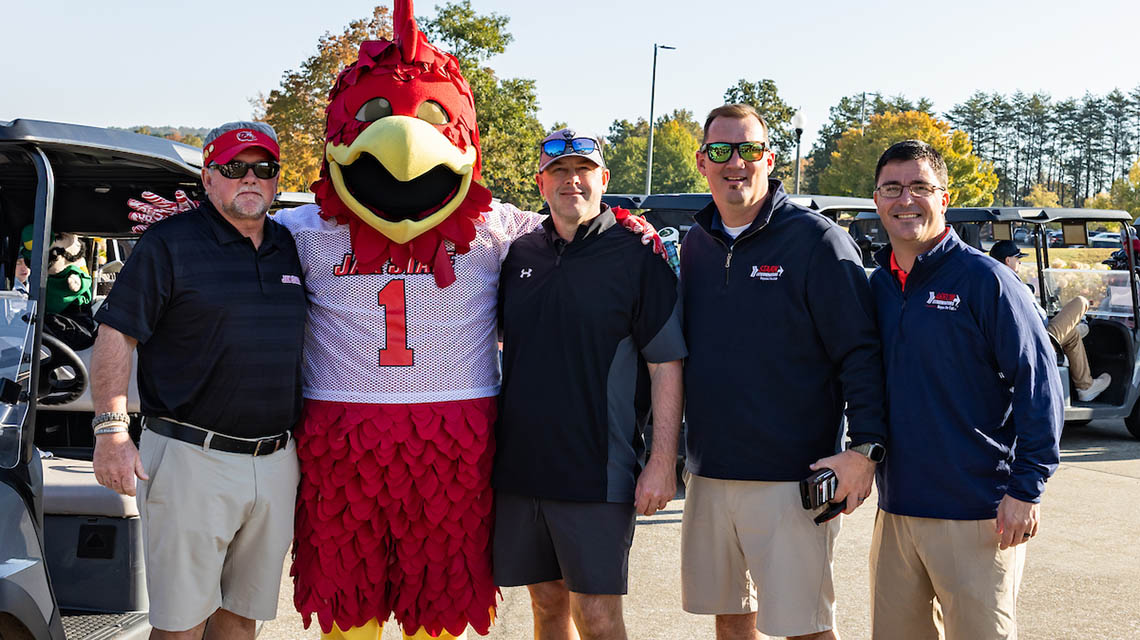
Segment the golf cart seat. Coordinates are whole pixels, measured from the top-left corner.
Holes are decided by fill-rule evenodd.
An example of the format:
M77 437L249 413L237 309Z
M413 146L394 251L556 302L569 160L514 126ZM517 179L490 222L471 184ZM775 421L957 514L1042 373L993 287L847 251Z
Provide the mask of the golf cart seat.
M65 458L42 459L44 482L45 555L59 606L65 610L111 613L148 610L148 601L146 592L141 525L135 498L121 495L98 484L95 478L92 462Z

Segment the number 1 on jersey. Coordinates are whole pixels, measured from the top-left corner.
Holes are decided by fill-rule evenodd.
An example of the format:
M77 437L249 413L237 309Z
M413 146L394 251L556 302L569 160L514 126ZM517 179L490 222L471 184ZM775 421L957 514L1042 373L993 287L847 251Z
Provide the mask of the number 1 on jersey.
M379 351L379 366L413 366L414 352L407 345L405 279L395 279L388 282L378 293L378 304L385 309L385 344Z

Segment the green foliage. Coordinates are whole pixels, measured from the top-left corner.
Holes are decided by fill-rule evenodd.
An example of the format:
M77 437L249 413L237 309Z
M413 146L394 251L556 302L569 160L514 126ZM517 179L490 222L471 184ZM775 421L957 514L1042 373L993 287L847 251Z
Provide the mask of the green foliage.
M929 100L921 97L916 103L901 95L886 97L877 92L845 96L829 110L829 121L823 124L818 131L816 141L813 146L804 170L804 191L808 193L826 193L820 186L819 180L822 173L827 167L842 135L850 129L863 129L866 119L875 115L908 111L916 111L932 115L933 103Z
M796 143L796 135L790 123L796 111L780 97L775 82L770 79L763 79L758 82L750 82L741 78L736 85L726 90L724 97L726 103L750 104L764 117L769 129L770 143L776 155L776 165L773 171L773 176L786 182L794 176L794 163Z
M271 91L267 97L251 100L254 106L254 116L272 125L278 134L282 166L279 188L284 191L306 191L319 175L325 137L324 111L327 105L329 92L340 70L357 58L360 44L366 40L392 37L391 15L388 7L375 7L370 18L352 21L339 36L327 32L319 38L316 53L308 58L298 69L286 71L278 88ZM263 111L258 103L265 105Z
M109 128L120 130L128 130L133 132L167 139L189 145L199 147L203 147L203 139L209 130L205 128L195 127L180 127L142 125L128 129L122 129L115 127Z
M974 154L972 142L964 132L952 129L948 123L921 111L891 112L871 117L862 133L857 129L848 130L840 138L827 168L821 173L819 181L820 190L825 194L869 197L874 189L874 171L879 157L891 144L907 139L920 139L930 144L943 156L948 168L951 206L985 206L991 204L998 179L991 165Z
M1115 209L1116 207L1109 192L1101 192L1084 200L1083 204L1084 208L1095 209Z
M473 92L479 127L482 153L482 180L495 196L525 209L537 209L543 201L533 178L537 169L538 147L546 132L537 118L538 100L533 80L516 78L499 79L491 68L484 66L485 61L495 54L502 53L514 38L506 29L510 17L495 14L483 15L475 13L469 0L463 0L438 6L435 19L419 17L416 21L434 43L456 56Z
M1039 183L1033 185L1024 199L1026 205L1033 207L1049 208L1060 207L1059 202L1058 195L1054 192L1047 189L1045 185Z
M689 110L678 110L658 118L654 132L653 182L651 192L656 193L694 192L706 190L706 183L696 168L695 154L699 144L701 128ZM640 193L644 192L645 168L648 140L648 123L642 118L633 123L627 120L618 120L611 124L605 156L607 165L611 172L610 193Z

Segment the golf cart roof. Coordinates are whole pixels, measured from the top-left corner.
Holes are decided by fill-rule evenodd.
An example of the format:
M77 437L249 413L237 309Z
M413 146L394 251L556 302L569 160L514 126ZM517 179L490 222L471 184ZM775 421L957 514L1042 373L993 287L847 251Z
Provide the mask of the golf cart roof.
M951 223L990 222L1028 222L1040 224L1052 222L1079 221L1118 221L1131 222L1133 218L1126 211L1079 208L996 207L982 208L948 208L946 215L947 221ZM877 213L872 211L858 214L857 220L878 219Z
M71 124L22 119L0 122L0 217L5 227L18 229L32 221L36 171L30 155L38 148L48 157L54 178L53 229L96 235L129 234L133 222L127 219L127 200L148 189L170 199L176 189L185 190L192 199L200 197L201 150L195 147L152 136L123 131Z

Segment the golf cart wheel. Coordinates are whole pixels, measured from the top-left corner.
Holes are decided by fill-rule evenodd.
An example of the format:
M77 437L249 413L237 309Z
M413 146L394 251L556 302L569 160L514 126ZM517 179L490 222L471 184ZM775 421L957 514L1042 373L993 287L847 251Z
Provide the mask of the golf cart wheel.
M1134 405L1132 410L1129 415L1124 418L1125 425L1133 437L1140 439L1140 401L1137 401Z

